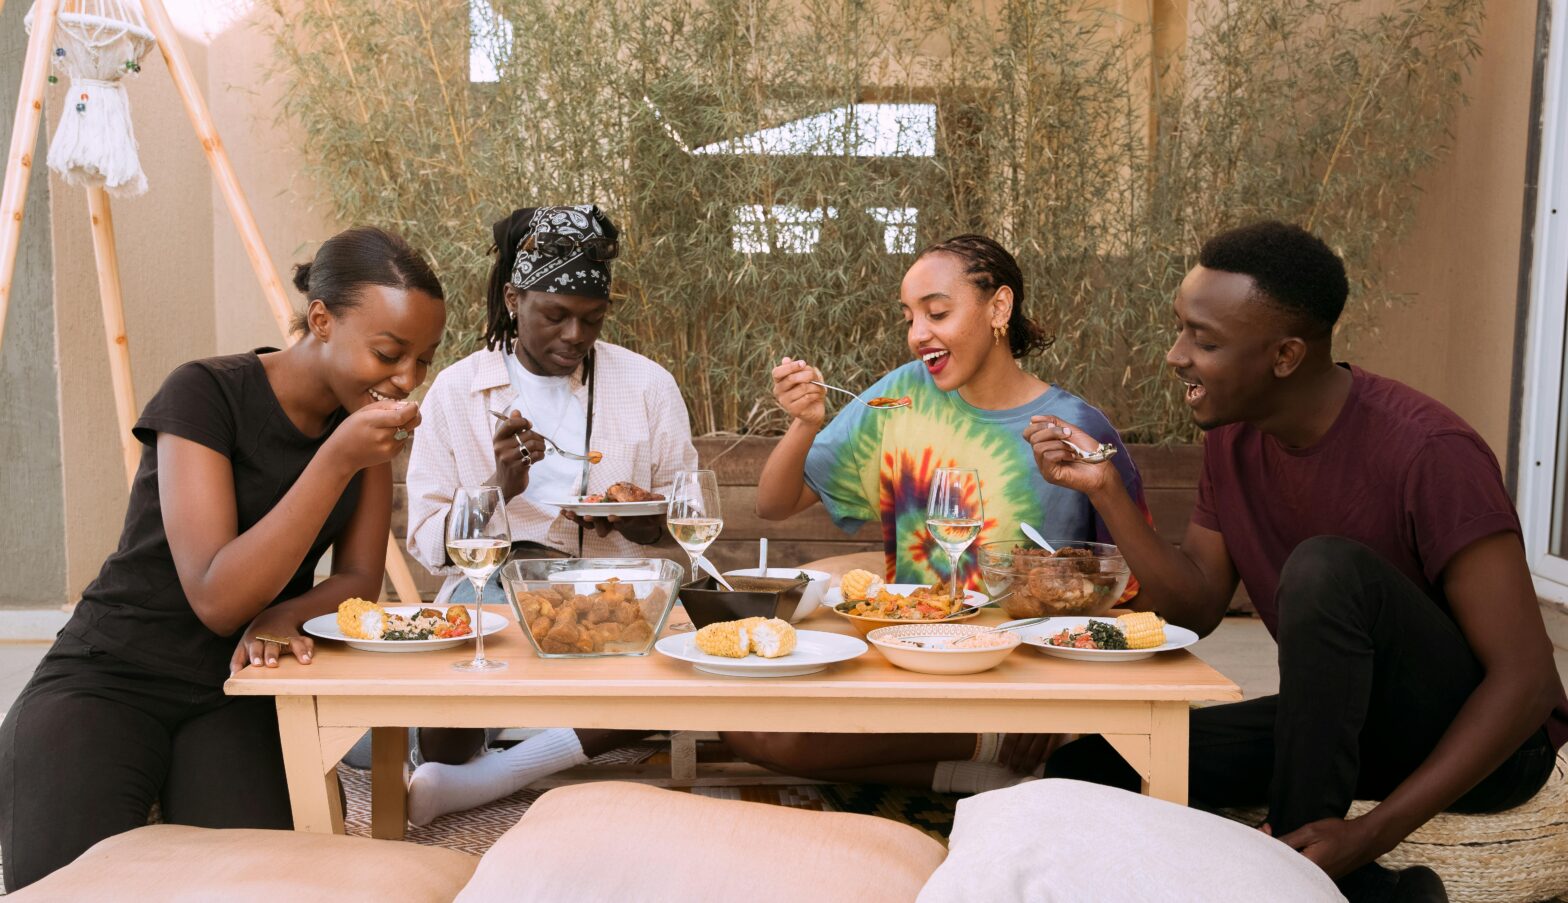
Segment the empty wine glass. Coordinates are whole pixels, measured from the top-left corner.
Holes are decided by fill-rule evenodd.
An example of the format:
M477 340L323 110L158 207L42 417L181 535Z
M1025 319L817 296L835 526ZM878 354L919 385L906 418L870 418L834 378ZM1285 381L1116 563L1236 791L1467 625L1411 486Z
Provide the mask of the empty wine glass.
M667 527L671 535L688 554L691 561L690 581L698 580L698 562L702 554L721 533L723 524L716 474L710 470L680 472L675 475L668 508Z
M971 468L946 467L935 470L929 493L926 520L926 525L935 542L947 552L950 563L950 592L955 604L962 602L959 574L961 558L967 548L978 536L984 521L983 505L977 471Z
M510 533L500 488L493 486L460 487L454 491L446 522L446 547L450 558L463 572L473 586L475 596L473 626L477 637L474 660L454 663L452 667L460 671L490 671L506 669L507 662L486 659L484 649L484 629L483 604L486 585L491 575L501 564L509 551Z

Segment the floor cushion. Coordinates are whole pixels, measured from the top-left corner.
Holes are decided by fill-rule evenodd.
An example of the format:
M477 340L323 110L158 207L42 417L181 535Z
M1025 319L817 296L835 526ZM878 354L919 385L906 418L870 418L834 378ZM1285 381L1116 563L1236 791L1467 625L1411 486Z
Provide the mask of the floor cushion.
M493 901L741 901L745 903L911 901L946 854L941 844L914 828L886 819L847 813L817 812L764 804L710 798L624 782L599 782L552 789L535 802L521 820L494 844L457 900L461 903L489 903Z
M159 824L144 827L100 841L70 865L6 897L6 901L159 901L163 903L276 903L323 900L339 903L386 903L449 903L468 881L478 863L478 857L447 849L363 838L256 829L209 829Z
M1428 865L1442 877L1452 903L1527 903L1568 895L1568 749L1559 754L1554 772L1540 792L1524 805L1498 813L1475 815L1443 813L1429 821L1378 861L1389 868ZM1248 824L1260 823L1267 815L1264 809L1228 810L1226 815ZM1351 807L1350 816L1362 816L1377 804L1372 801L1357 801Z
M1077 781L1049 779L984 793L959 801L946 861L936 870L917 900L921 903L992 903L1003 900L1056 901L1146 901L1211 903L1289 900L1298 903L1344 900L1327 876L1298 853L1260 832L1216 815L1121 790Z

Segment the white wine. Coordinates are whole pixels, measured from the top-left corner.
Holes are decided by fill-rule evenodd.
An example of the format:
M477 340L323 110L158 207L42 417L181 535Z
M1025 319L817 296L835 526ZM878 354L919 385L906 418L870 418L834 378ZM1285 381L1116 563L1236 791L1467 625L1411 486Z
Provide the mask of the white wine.
M667 521L667 527L673 537L681 546L689 551L700 553L718 537L722 529L723 520L719 518L692 517L694 518L672 518Z
M936 542L946 549L964 549L976 538L983 524L982 519L956 517L954 518L928 518L926 524Z
M487 576L502 562L508 552L509 544L506 540L498 538L454 539L447 542L447 550L452 562L466 573L470 572L481 573Z

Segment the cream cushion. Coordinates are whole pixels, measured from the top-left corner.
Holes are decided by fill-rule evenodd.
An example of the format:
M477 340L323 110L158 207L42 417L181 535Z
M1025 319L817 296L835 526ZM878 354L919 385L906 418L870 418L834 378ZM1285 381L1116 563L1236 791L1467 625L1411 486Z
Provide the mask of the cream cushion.
M773 805L710 798L623 782L600 782L552 789L532 805L520 822L495 842L458 898L459 903L491 903L495 901L742 901L746 903L912 901L945 854L942 844L910 826L871 816L806 811Z
M9 901L159 901L163 903L296 903L300 901L432 903L451 901L471 876L479 860L474 856L447 849L363 838L256 829L209 829L163 824L146 826L98 842L70 865L5 898Z
M1211 903L1289 900L1298 903L1344 900L1329 878L1305 858L1269 836L1218 816L1121 790L1081 782L1050 779L977 795L959 802L947 857L918 896L919 903L992 903L1003 900L1056 901L1146 901Z

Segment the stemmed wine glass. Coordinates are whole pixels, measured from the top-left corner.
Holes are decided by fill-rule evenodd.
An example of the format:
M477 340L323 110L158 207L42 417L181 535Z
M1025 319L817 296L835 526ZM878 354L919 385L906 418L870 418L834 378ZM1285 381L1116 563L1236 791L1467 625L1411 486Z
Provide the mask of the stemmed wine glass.
M463 572L474 588L475 604L473 627L477 635L474 660L454 663L452 667L460 671L493 671L507 668L507 662L486 659L484 650L483 607L485 587L491 575L503 562L510 548L510 533L503 499L499 488L494 486L460 487L454 491L446 522L446 547L450 558Z
M667 527L671 535L686 552L691 560L690 581L698 580L698 562L702 554L721 533L723 524L716 474L710 470L680 472L675 475L668 508Z
M959 574L961 556L978 535L985 519L977 470L970 468L946 467L935 470L928 497L926 525L935 542L947 552L950 562L950 594L956 605L962 602Z

